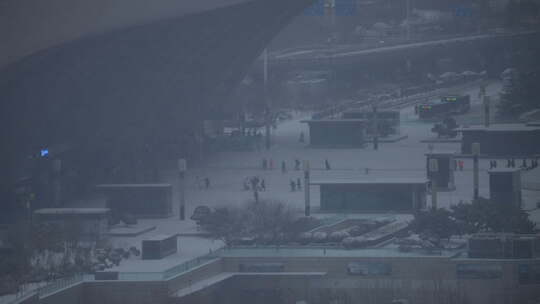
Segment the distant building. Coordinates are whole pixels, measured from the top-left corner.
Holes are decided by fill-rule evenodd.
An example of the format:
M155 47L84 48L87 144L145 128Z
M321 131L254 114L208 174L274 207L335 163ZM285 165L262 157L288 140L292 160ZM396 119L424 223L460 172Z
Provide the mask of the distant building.
M481 125L477 125L455 129L463 134L461 149L461 154L471 154L472 143L480 143L480 155L493 156L516 157L540 155L540 126L527 125L521 124L494 124L487 127Z
M363 119L319 119L317 120L304 120L303 123L307 123L309 126L309 135L310 145L316 147L365 147L365 134L368 121Z
M500 233L482 233L473 235L469 240L468 245L468 257L470 258L503 259L527 259L540 258L540 235L536 234L522 234Z
M42 209L34 210L33 216L35 221L41 223L51 223L58 224L65 229L79 229L80 235L83 240L98 240L103 238L108 231L108 222L110 214L110 210L106 208L46 208Z
M390 212L413 213L418 210L426 208L426 203L427 179L418 179L414 178L400 179L392 178L382 179L372 178L364 180L357 180L321 179L312 181L309 185L316 185L320 186L320 196L321 211L329 211L338 212L350 211L374 213L379 212Z

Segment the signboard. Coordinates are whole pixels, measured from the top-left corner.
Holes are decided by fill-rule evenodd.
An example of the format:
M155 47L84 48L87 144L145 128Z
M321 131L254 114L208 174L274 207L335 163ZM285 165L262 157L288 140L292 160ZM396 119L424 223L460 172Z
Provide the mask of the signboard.
M359 275L363 276L374 275L390 275L392 270L391 264L387 263L377 262L352 262L347 265L347 273L350 275Z
M502 274L502 266L497 264L457 264L456 267L456 274L459 279L494 279L501 278Z

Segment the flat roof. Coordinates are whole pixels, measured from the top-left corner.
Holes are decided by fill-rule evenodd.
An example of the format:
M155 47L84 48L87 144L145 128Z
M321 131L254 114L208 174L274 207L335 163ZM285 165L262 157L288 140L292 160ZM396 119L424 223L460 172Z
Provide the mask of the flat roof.
M36 214L48 215L57 214L102 214L107 213L111 210L108 208L41 208L43 209L38 209L33 212Z
M364 119L315 119L311 120L303 120L300 122L309 124L314 123L348 123L363 122L367 122L370 120Z
M162 183L164 184L102 184L96 185L96 187L103 188L142 188L147 187L145 188L156 187L170 187L171 185L172 184L168 184Z
M519 168L507 168L503 167L501 168L497 168L488 170L487 172L490 173L497 173L514 172L519 172L523 170Z
M162 234L154 235L150 237L143 239L143 241L159 241L167 239L173 237L178 237L178 236L177 232L176 234Z
M371 110L361 109L351 109L343 112L344 113L369 113L367 114L375 113ZM398 110L377 110L377 113L400 113L400 111Z
M540 131L540 126L532 126L524 124L493 124L488 127L484 125L474 125L466 127L462 127L455 129L458 131L463 131L461 132L470 131L492 131L496 132L507 131Z
M435 151L426 152L425 155L453 155L457 153L454 151L449 151L451 150L446 151L442 150L433 150Z
M377 177L369 179L342 179L322 178L314 179L310 181L310 185L319 185L342 184L377 184L424 184L428 182L428 178L409 178L387 177Z
M390 248L370 248L354 249L332 248L313 248L308 246L302 247L293 247L289 246L279 247L272 246L267 248L245 247L234 247L220 252L220 257L254 258L252 257L265 258L337 258L341 257L348 258L451 258L461 251L455 250L442 250L438 253L408 252L402 252L396 249Z

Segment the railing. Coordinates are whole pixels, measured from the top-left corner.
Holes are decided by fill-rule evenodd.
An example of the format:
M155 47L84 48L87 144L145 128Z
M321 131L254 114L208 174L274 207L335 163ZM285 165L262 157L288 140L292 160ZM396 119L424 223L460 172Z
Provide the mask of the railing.
M82 282L88 277L82 274L77 274L75 275L70 277L64 278L57 280L37 289L37 294L38 294L40 298L51 294L60 290Z
M161 279L166 280L178 275L186 272L215 259L219 258L220 254L224 249L222 248L204 255L185 262L169 269L164 272Z

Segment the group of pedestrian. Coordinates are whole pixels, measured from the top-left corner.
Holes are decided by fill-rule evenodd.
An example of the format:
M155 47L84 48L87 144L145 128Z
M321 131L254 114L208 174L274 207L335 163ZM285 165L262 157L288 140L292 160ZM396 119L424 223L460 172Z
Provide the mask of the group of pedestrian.
M198 176L196 176L196 185L198 189L209 189L210 187L210 179L207 177L202 178L202 179Z
M459 171L463 171L464 167L464 161L462 160L455 160L455 168L459 169Z
M296 181L293 179L290 180L290 187L292 192L295 192L297 190L301 190L302 188L301 179L299 178L297 178Z
M273 170L274 166L274 162L273 159L262 158L262 169L265 170ZM294 160L294 170L297 171L301 170L301 165L302 163L300 159L296 158ZM286 161L281 161L280 167L282 173L286 173L288 172L287 163ZM325 158L324 162L324 166L325 170L331 170L331 166L329 160Z
M530 160L530 167L526 158L523 158L522 161L520 168L524 170L531 170L536 168L537 166L538 168L538 158ZM507 168L514 168L516 167L516 163L514 158L510 158L508 159L507 160Z
M256 191L266 191L266 185L265 180L257 176L252 176L254 177L246 177L244 180L243 185L243 189L246 191L251 191L249 190Z
M274 166L274 164L273 159L262 158L262 169L265 170L273 170Z

